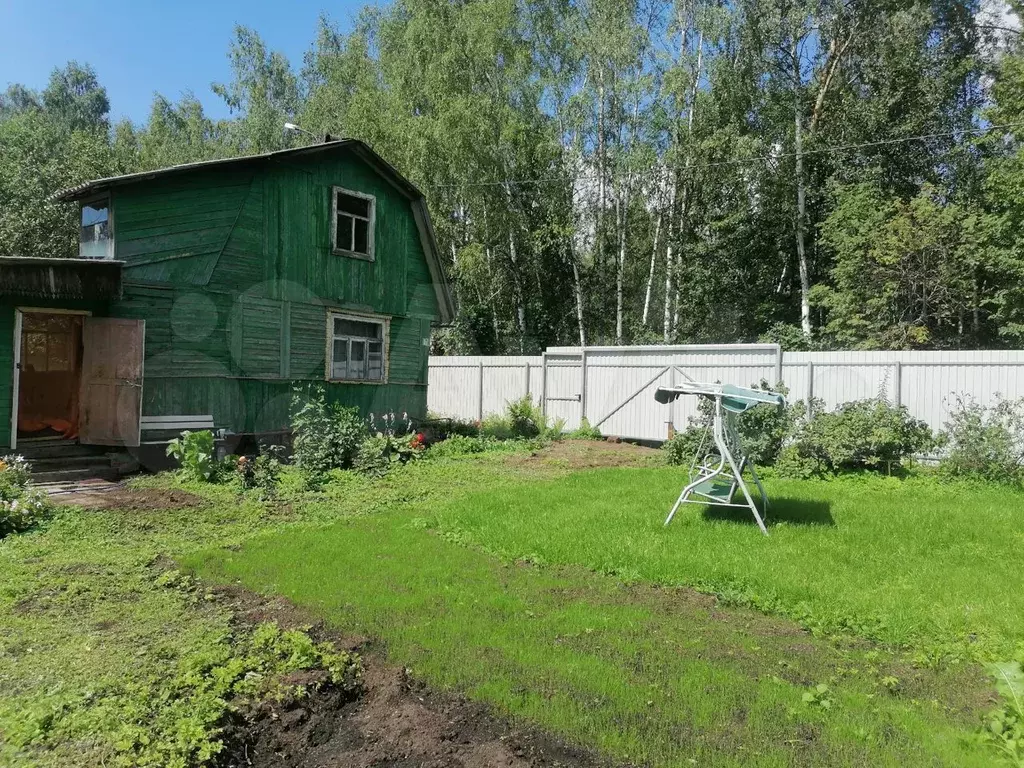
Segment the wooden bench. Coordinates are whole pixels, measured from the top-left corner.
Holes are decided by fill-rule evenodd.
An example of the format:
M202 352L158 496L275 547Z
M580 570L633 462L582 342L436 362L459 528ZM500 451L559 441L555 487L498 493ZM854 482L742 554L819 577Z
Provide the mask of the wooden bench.
M167 416L143 416L141 420L142 445L166 443L175 438L180 437L181 432L186 430L194 432L206 430L213 432L215 438L221 437L224 430L215 429L213 415L171 415Z

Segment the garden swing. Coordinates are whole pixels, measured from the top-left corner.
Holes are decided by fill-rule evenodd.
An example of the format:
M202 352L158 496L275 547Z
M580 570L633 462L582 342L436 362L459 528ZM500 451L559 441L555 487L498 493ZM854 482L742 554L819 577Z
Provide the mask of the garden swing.
M765 514L768 506L768 498L754 466L742 447L736 423L736 416L760 404L766 403L781 408L785 402L782 395L769 391L752 389L714 383L691 382L677 386L656 389L655 400L666 405L682 395L694 395L712 402L713 418L706 428L689 470L689 479L665 521L665 526L670 523L681 504L692 503L705 505L750 508L762 533L768 534L762 514L758 509L743 478L743 469L748 468L762 498ZM734 501L737 490L742 492L744 503Z

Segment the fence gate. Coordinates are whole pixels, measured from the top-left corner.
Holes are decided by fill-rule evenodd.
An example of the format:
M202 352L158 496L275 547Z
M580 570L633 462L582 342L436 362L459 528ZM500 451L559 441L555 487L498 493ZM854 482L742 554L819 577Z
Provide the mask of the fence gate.
M565 429L572 430L579 426L585 403L585 387L583 358L585 354L576 349L565 349L546 352L542 357L542 367L544 378L544 386L541 396L542 405L550 421L565 420Z

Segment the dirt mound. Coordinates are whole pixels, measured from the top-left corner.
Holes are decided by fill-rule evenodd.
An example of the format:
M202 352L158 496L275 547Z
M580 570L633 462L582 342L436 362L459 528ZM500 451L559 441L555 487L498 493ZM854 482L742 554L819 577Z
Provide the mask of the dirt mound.
M175 489L149 488L132 489L112 483L110 486L101 488L85 488L52 496L54 503L83 507L89 509L115 509L133 512L143 512L187 508L198 508L206 505L206 501L200 497L186 491Z
M640 466L648 466L658 461L660 452L655 449L624 442L585 440L562 440L542 449L526 455L511 455L508 463L524 465L535 463L574 469Z
M496 715L485 706L454 695L437 692L409 677L405 669L389 665L361 639L339 635L317 623L311 627L302 611L280 599L269 601L238 589L220 591L236 607L236 616L244 623L273 620L283 627L305 627L317 640L332 640L339 648L360 649L364 668L361 690L355 694L326 685L302 698L280 702L265 702L243 716L224 733L228 747L218 763L226 768L276 768L341 766L355 768L523 768L569 766L595 767L610 765L594 755L533 728L521 726ZM317 679L294 681L298 684L321 681Z

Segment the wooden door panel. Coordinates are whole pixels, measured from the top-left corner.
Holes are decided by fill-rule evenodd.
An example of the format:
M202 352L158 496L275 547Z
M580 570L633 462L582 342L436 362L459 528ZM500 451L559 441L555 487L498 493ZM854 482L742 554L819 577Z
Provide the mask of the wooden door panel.
M138 446L141 416L144 346L144 320L90 317L86 319L83 328L83 350L80 423L80 442L89 444Z

